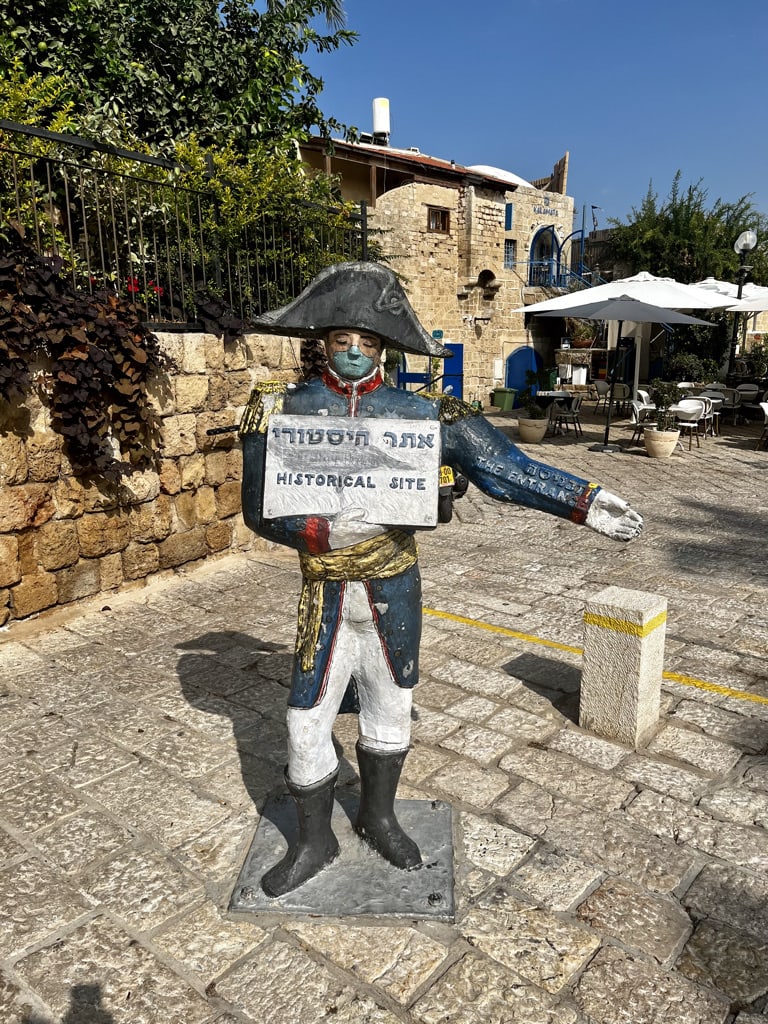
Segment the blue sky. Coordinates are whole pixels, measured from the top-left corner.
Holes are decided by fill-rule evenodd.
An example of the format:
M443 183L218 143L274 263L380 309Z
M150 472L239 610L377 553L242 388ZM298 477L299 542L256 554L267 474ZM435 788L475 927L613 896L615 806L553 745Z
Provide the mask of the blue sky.
M702 180L710 199L732 201L749 192L758 210L768 214L768 3L764 0L647 0L637 3L620 0L484 0L478 4L453 0L345 0L347 26L361 37L353 47L313 58L311 66L326 82L319 104L325 114L370 132L372 98L388 96L391 106L391 144L467 164L488 164L510 170L528 179L544 176L567 149L570 153L569 194L574 197L580 223L581 210L596 205L601 228L610 216L625 219L633 206L639 206L652 180L655 191L665 198L678 168L684 184Z

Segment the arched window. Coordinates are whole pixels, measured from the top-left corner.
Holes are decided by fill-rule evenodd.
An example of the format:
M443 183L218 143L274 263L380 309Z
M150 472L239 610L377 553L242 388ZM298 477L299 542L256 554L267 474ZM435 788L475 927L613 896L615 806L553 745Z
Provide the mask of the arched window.
M529 260L529 276L528 285L533 286L558 286L560 277L560 264L561 248L553 225L547 225L537 230L532 239Z

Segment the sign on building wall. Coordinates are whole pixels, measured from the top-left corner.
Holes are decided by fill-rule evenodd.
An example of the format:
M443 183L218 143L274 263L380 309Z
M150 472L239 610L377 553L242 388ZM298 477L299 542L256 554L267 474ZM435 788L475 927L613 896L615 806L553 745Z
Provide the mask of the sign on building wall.
M350 508L364 509L368 522L391 525L431 526L436 525L440 458L440 424L437 420L358 419L313 416L275 415L270 418L267 446L264 489L264 516L269 518L294 515L331 515Z

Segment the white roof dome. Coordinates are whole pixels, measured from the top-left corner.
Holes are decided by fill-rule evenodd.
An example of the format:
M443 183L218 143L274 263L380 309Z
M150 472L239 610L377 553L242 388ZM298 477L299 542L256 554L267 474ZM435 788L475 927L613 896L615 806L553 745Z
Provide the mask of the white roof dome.
M528 181L510 171L487 165L471 165L466 169L517 185L532 188L536 187Z

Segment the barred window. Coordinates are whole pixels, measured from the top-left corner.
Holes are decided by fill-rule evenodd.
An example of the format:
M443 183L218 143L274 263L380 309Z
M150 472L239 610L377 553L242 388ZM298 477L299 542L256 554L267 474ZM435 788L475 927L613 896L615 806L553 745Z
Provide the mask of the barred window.
M514 269L516 261L516 240L512 239L504 239L504 259L503 264L505 269Z

